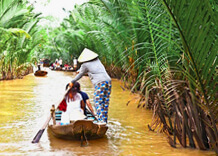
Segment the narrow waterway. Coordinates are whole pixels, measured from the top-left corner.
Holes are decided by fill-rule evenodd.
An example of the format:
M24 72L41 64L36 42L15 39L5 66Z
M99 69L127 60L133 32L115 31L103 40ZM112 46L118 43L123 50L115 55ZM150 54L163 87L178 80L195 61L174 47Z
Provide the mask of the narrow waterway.
M137 104L138 96L133 94L128 91L123 91L121 87L122 83L119 81L114 79L112 82L112 92L109 110L109 128L104 138L96 140L89 141L89 146L85 147L80 147L80 141L64 140L58 139L52 136L46 129L39 143L37 144L32 144L31 141L41 127L42 127L50 112L51 105L53 104L57 105L62 98L65 91L65 85L76 75L71 72L59 72L47 70L49 74L45 77L36 77L32 74L30 74L21 79L6 81L0 81L0 155L37 155L41 156L46 155L71 155L80 155L125 156L164 155L187 156L196 156L215 155L215 153L210 151L201 151L196 149L171 148L167 142L166 138L163 134L154 132L148 131L147 124L151 123L152 112L144 109L137 109ZM93 87L88 77L83 77L80 81L82 90L87 92L92 102Z

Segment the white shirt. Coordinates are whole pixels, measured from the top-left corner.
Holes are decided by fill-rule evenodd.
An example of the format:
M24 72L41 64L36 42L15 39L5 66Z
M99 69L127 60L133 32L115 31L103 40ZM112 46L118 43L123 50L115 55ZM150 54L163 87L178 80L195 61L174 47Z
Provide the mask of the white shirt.
M74 59L73 61L75 66L76 64L77 66L77 59Z
M62 64L62 60L60 58L59 63L61 66Z
M71 122L69 121L76 120L80 120L85 118L84 112L81 108L81 103L82 97L78 92L75 96L75 101L66 99L67 107L67 108L66 112L62 112L61 121L61 123L68 124Z

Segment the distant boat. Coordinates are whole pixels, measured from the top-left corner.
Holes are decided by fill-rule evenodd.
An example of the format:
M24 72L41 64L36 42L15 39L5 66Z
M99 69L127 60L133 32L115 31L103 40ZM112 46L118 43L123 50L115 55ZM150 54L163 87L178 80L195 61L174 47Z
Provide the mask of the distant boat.
M34 75L37 76L43 76L47 75L48 72L46 71L40 70L36 70L38 71L35 71Z
M51 70L58 71L62 71L71 72L75 72L77 70L73 68L70 68L66 69L65 67L61 68L56 68L50 67Z

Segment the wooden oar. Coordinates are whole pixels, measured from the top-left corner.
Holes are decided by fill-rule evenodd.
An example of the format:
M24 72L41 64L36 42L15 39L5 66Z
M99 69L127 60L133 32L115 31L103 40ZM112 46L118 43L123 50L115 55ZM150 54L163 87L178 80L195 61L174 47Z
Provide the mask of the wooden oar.
M38 143L44 131L51 119L51 113L50 115L47 119L43 126L42 127L38 132L32 141L32 143Z
M46 121L42 127L38 132L32 141L32 143L38 143L44 131L48 125L52 117L51 112L50 114ZM64 98L67 92L68 92L70 88L68 88L64 95ZM59 107L60 102L58 105ZM63 101L63 98L62 99Z

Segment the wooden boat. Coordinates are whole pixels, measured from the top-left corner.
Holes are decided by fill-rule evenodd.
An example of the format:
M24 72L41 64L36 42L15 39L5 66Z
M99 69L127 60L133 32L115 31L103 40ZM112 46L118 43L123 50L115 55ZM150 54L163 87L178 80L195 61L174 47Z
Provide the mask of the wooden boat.
M46 71L40 70L36 70L38 71L35 71L34 75L37 76L43 76L47 75L48 72Z
M66 69L65 67L61 68L60 67L56 68L50 67L51 70L56 71L61 71L72 72L76 72L77 70L78 69L70 68Z
M60 69L55 69L51 68L51 70L55 71L59 71L72 72L76 72L76 70L74 69L62 69L58 68Z
M60 138L64 139L83 140L83 138L88 139L86 140L96 139L104 137L108 127L106 124L98 124L90 114L89 116L88 114L87 119L72 121L70 124L66 125L61 125L59 124L61 115L60 111L58 112L56 112L55 122L53 120L53 125L49 125L48 128L48 130L50 130L54 136Z

